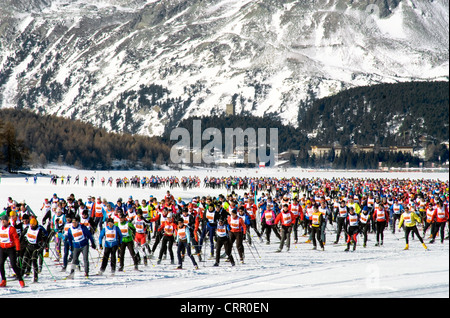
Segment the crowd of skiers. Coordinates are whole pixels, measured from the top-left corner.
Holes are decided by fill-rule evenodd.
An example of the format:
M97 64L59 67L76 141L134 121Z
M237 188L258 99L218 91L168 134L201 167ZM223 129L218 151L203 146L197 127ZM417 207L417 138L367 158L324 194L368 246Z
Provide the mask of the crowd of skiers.
M432 180L344 179L307 179L245 178L246 189L251 190L239 197L234 192L216 196L195 197L186 202L173 196L169 190L161 200L150 196L149 200L135 200L131 195L126 201L119 198L114 204L101 197L89 197L86 202L71 195L67 199L59 198L56 194L44 200L41 210L44 215L41 222L25 202L17 203L10 197L1 218L0 239L0 254L1 286L6 286L5 265L7 258L21 286L24 286L23 276L33 274L35 283L47 256L58 261L63 271L69 270L68 278L74 278L75 270L83 265L85 275L90 276L89 257L90 248L97 251L101 261L99 274L103 274L109 264L111 273L124 270L127 250L136 271L142 262L146 265L154 257L160 265L165 255L169 254L170 264L175 264L174 243L176 247L178 268L182 268L186 254L195 268L199 267L194 255L200 262L207 253L217 267L223 257L234 266L237 260L243 264L245 257L244 243L251 247L256 237L262 243L270 244L272 233L281 241L275 253L290 248L292 238L296 244L300 235L307 238L305 243L312 243L313 249L317 249L317 244L323 250L327 243L327 225L331 224L336 234L333 244L338 244L343 233L347 251L356 249L358 236L362 237L363 247L367 247L368 233L374 233L377 247L383 245L385 229L390 228L394 236L397 229L404 228L407 250L410 234L417 237L426 250L424 239L430 229L430 243L434 243L438 235L442 244L446 235L445 228L449 220L448 203L448 182Z

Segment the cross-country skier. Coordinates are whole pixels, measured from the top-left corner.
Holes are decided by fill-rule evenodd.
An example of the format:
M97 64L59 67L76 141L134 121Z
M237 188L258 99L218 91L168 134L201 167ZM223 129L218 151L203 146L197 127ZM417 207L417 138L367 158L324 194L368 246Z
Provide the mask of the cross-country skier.
M373 220L375 224L376 230L376 239L377 243L374 245L377 246L383 245L384 239L384 229L388 227L389 218L389 214L388 210L383 204L379 204L375 209L373 215Z
M155 241L152 248L151 254L153 255L156 250L157 247L161 241L163 237L163 233L162 232L158 230L163 222L166 222L169 215L169 211L167 208L163 208L161 213L157 213L154 217L150 219L150 222L155 222L155 230Z
M417 223L421 223L421 220L419 215L415 213L412 209L408 209L407 211L403 212L400 218L399 224L398 226L399 230L404 224L405 228L405 235L406 245L404 249L407 250L409 249L409 236L410 232L413 232L419 239L419 240L424 248L427 249L427 247L424 242L418 231L417 227Z
M345 201L341 200L339 205L335 210L336 219L337 227L336 239L334 243L334 244L338 244L339 242L341 232L344 230L344 235L347 236L346 229L346 220L348 215L348 211L349 209L346 205Z
M448 208L444 206L443 201L440 200L438 203L435 214L435 227L434 232L433 232L431 241L428 243L433 244L438 233L439 232L440 237L442 245L444 243L445 233L444 234L446 224L449 219L449 213Z
M25 246L25 250L22 267L22 275L29 274L31 270L31 266L33 266L33 270L34 276L33 281L34 283L38 282L38 275L39 269L38 264L38 260L41 255L45 242L47 236L44 228L39 226L37 219L33 217L30 220L30 226L25 229L24 230L20 238L21 244Z
M217 222L220 217L220 212L216 211L215 207L213 204L209 204L207 209L206 210L203 214L203 216L206 220L206 226L204 226L201 235L199 243L199 246L200 250L201 250L206 234L208 234L210 242L210 257L214 257L214 240L217 223Z
M106 207L103 202L102 203L101 197L97 197L97 201L93 204L92 209L92 214L91 216L93 217L95 226L94 229L95 233L98 229L101 231L103 227L103 223L104 223L107 217L107 214Z
M323 221L324 221L321 226L322 243L325 245L326 241L326 229L327 223L329 220L331 224L332 222L332 214L330 210L324 197L321 197L320 201L319 210L322 213L323 217Z
M274 222L275 225L281 223L281 234L280 232L281 238L280 245L277 251L275 252L281 252L286 242L287 251L291 250L290 249L290 239L292 228L296 221L296 219L293 213L289 211L289 206L288 204L284 204L282 210L282 212L278 214Z
M65 217L65 222L63 230L63 239L62 243L63 249L63 267L62 271L65 271L67 267L69 260L69 254L72 254L72 259L73 257L73 252L71 248L70 247L68 239L68 231L72 226L72 219L75 217L73 213L68 213Z
M20 268L17 265L17 254L20 250L20 241L19 237L15 228L9 224L9 218L6 214L1 217L0 236L0 272L2 280L0 283L0 287L6 287L5 263L8 257L12 268L21 287L26 286L22 277Z
M276 214L274 210L274 206L273 203L267 203L267 206L264 212L261 217L262 227L262 231L265 232L266 236L266 244L269 245L270 243L270 236L272 231L274 232L277 237L281 240L281 237L276 226L275 227L274 222L276 218Z
M392 218L392 233L396 234L395 233L396 222L400 219L402 213L405 212L405 209L402 204L399 204L398 200L396 197L393 201L393 203L390 207L390 214Z
M360 219L359 215L355 212L355 210L353 206L349 206L349 214L347 217L347 248L344 250L349 252L351 243L353 243L353 252L356 248L357 240L357 236L359 232L360 224Z
M231 248L236 241L236 246L240 258L240 262L243 263L244 261L244 254L243 239L246 232L246 227L243 219L238 216L236 209L232 209L231 214L228 218L227 222L230 228L229 232Z
M138 270L138 261L135 253L134 246L134 238L136 231L136 229L132 223L127 220L127 217L124 212L121 212L120 217L120 221L117 226L120 230L122 234L122 241L119 248L119 257L120 261L119 270L120 272L124 270L125 256L126 249L128 249L133 261L135 270Z
M89 276L89 240L91 243L91 248L96 249L94 238L89 229L79 223L80 221L80 216L75 216L72 220L72 226L68 230L68 235L67 235L69 243L73 250L73 256L71 270L70 274L66 277L73 280L75 272L75 268L79 263L79 259L81 253L83 258L85 277L88 278Z
M174 264L174 256L172 248L175 239L174 238L175 231L177 226L172 220L172 216L168 216L166 220L167 221L162 222L158 230L162 233L161 247L157 264L160 264L164 253L168 251L170 256L171 262L171 264Z
M116 257L118 249L122 242L122 234L119 228L114 224L114 220L111 218L106 219L106 226L101 231L99 237L99 246L102 251L103 247L103 239L105 239L105 247L99 272L99 275L102 275L106 269L107 263L110 258L111 273L114 275L116 268Z
M295 219L294 222L293 226L294 238L294 242L297 243L298 241L298 226L303 219L303 210L300 204L299 203L297 196L296 197L294 193L294 198L292 203L289 206L289 211L293 214Z
M149 226L148 226L151 222L144 218L141 210L138 211L136 215L132 222L136 229L135 238L134 238L136 245L137 250L136 257L138 258L138 262L140 262L140 256L139 249L141 249L144 254L143 258L144 262L144 265L147 265L148 254L150 254L150 248L147 242L147 233L149 230Z
M322 225L324 221L324 219L323 215L319 210L317 205L313 205L313 212L311 216L311 232L310 236L313 244L313 250L317 250L317 246L316 237L319 242L319 244L322 250L324 250L324 246L322 240Z
M426 209L423 230L423 236L425 239L427 230L431 227L431 238L435 230L436 222L435 224L436 218L435 216L436 212L436 207L435 207L431 204L430 203Z
M176 233L176 238L175 240L177 244L177 251L178 265L177 269L182 269L182 264L183 260L182 256L182 252L186 251L189 258L190 258L195 269L198 269L198 265L195 260L191 252L191 236L190 232L189 227L185 225L183 219L179 219L177 228Z
M232 248L230 240L228 233L229 232L229 228L227 224L226 223L226 218L223 218L219 219L218 224L216 230L217 243L216 246L216 261L214 265L215 266L219 266L221 254L221 250L223 246L225 251L225 252L232 266L235 266L235 262L231 252Z
M62 210L60 207L56 208L56 213L53 217L52 224L52 228L55 238L55 245L57 260L61 257L62 251L61 249L64 238L64 233L63 235L64 227L66 220L65 216L62 211Z
M359 232L363 234L363 247L367 246L368 237L368 233L370 226L370 213L369 208L366 204L362 209L360 215L360 228Z

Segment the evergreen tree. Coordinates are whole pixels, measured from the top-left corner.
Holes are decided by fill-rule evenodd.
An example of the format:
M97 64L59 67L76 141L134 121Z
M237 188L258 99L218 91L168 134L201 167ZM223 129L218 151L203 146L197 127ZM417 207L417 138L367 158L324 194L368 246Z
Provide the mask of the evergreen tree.
M24 145L24 141L16 139L16 131L14 127L11 123L7 123L3 128L2 137L0 140L3 140L2 145L3 160L6 165L8 173L15 172L24 165L24 161L28 158L28 151Z
M4 143L3 128L4 125L1 119L0 122L0 168L2 164L4 164L3 146Z

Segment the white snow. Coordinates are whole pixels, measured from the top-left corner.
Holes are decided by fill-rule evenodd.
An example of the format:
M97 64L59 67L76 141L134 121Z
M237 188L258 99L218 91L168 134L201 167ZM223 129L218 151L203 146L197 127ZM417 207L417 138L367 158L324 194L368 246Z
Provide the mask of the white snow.
M389 18L381 19L375 19L376 23L381 32L388 34L393 38L397 38L402 39L407 38L403 28L404 24L403 17L403 2L400 2L398 8L396 8Z
M207 298L343 298L449 298L449 253L448 242L429 245L429 250L425 251L417 239L410 241L410 250L404 251L403 232L393 234L386 230L384 247L376 247L374 234L370 233L367 247L363 249L360 237L356 251L344 252L345 247L331 244L335 238L332 226L328 225L326 251L313 251L311 244L292 244L290 252L274 253L280 243L272 233L272 245L261 244L256 238L255 248L251 248L245 243L245 264L238 264L234 267L222 260L219 267L213 267L214 260L199 262L200 270L194 271L191 262L186 258L183 271L176 271L167 258L159 266L154 259L148 267L140 266L141 272L135 272L131 266L125 267L125 272L116 274L114 278L92 276L89 281L85 280L81 272L77 272L75 281L62 280L67 274L60 271L51 258L46 258L44 267L37 284L26 281L28 288L20 289L17 281L10 281L6 288L0 289L0 298L68 298L81 296L88 298L96 297L115 298L182 298L186 299ZM25 200L38 215L38 221L42 220L43 214L39 210L44 199L56 193L63 198L74 192L76 198L86 199L88 195L100 196L114 202L120 197L127 199L130 194L136 199L148 199L151 194L161 199L167 189L156 190L127 188L104 187L99 183L102 176L122 177L159 175L198 176L203 180L203 176L275 176L279 178L293 176L313 178L353 177L368 178L386 178L448 180L449 173L319 171L266 169L254 170L232 170L223 168L216 170L195 169L181 172L168 170L154 171L86 171L56 167L35 170L31 173L50 173L67 176L80 176L80 185L50 185L48 177L40 177L35 185L31 177L27 184L24 177L2 177L0 181L0 201L2 208L9 196L19 202ZM185 192L181 189L172 190L172 195L188 200L195 195L218 195L226 190L208 190L202 187ZM90 274L96 274L99 267L98 252L91 249ZM84 186L82 181L84 176L97 178L94 186ZM132 265L128 251L125 258L125 265ZM300 236L299 241L303 242L308 238ZM109 264L106 273L110 271Z

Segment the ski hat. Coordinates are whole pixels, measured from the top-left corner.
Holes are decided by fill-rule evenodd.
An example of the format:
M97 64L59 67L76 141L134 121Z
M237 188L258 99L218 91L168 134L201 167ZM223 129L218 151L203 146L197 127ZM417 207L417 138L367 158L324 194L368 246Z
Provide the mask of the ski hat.
M38 224L38 223L37 219L33 217L33 218L30 219L30 226L37 226Z
M9 218L7 214L3 215L0 219L2 222L4 220L9 221Z

